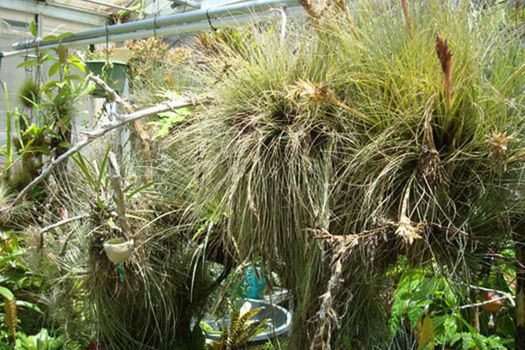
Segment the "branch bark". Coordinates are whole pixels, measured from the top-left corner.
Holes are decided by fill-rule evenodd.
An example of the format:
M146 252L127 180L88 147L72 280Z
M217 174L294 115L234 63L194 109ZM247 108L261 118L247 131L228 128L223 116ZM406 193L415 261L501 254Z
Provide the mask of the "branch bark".
M110 100L115 102L123 106L127 113L132 113L135 111L133 107L129 102L124 99L104 81L98 76L91 75L87 78L94 82L102 88L106 92L107 96ZM140 120L137 120L133 123L140 122Z
M89 75L88 79L94 82L98 85L105 91L107 96L110 100L115 102L123 107L128 114L134 113L135 111L134 107L128 101L123 98L103 80L99 77L94 75ZM139 139L144 160L149 165L151 157L151 149L150 144L151 140L141 120L137 119L132 122L133 127Z
M122 188L122 178L120 174L119 167L116 156L113 152L109 152L110 174L110 180L113 188L114 196L113 194L114 199L117 209L117 213L120 226L125 237L129 239L132 234L132 230L126 215L125 197Z
M37 177L30 182L16 197L8 206L0 209L0 213L5 212L13 207L25 197L31 188L38 184L46 178L56 166L74 154L87 146L97 139L111 131L122 127L128 123L146 117L171 110L178 109L199 104L206 103L208 99L197 100L190 98L183 98L175 100L166 101L154 106L136 112L123 115L96 130L86 133L87 137L85 140L79 142L73 146L66 152L57 158Z

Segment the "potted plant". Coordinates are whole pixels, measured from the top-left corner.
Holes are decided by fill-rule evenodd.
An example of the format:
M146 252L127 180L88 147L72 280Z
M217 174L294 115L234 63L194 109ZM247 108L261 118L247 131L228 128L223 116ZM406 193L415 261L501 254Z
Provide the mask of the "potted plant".
M127 241L122 238L116 238L108 240L103 244L104 250L107 256L110 261L116 264L121 264L127 261L133 251L134 241L132 240Z
M88 73L99 76L101 78L113 89L120 94L123 92L127 76L128 66L128 61L130 54L130 50L126 48L111 48L107 49L99 50L87 53L85 62ZM107 93L99 86L97 86L90 94L96 97L105 97Z

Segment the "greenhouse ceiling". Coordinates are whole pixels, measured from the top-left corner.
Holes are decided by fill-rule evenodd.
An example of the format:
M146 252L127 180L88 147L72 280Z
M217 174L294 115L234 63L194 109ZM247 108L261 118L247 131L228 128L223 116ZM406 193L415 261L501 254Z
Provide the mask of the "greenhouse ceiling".
M35 15L37 14L45 17L77 23L89 26L101 26L111 21L110 15L129 15L128 19L135 19L142 16L147 17L151 17L170 14L178 12L186 12L198 8L205 8L221 6L227 4L238 2L240 0L146 0L141 2L138 0L0 0L0 18L5 19L17 18L11 11L27 14Z

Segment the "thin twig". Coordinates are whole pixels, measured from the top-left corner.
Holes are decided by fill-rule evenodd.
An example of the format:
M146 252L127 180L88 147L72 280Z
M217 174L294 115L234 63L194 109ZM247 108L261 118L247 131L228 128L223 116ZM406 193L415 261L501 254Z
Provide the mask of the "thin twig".
M471 304L463 305L455 308L452 310L459 310L469 308L477 307L492 303L496 301L504 300L508 300L510 298L507 296L501 296L503 297L498 297L487 300L482 302Z
M92 215L90 214L82 214L80 215L65 219L45 227L40 229L38 232L40 239L39 250L40 248L41 257L43 257L44 245L44 233L62 226L74 221L79 220L90 217Z
M514 308L515 305L514 300L514 296L512 296L512 294L503 291L490 288L483 287L472 285L471 285L464 283L460 283L467 286L472 289L481 290L479 291L493 292L496 294L502 295L504 297L509 300L509 301Z
M92 215L90 214L81 214L55 223L40 229L38 232L39 236L51 230L55 229L59 227L67 224L71 222L79 220L90 217Z
M123 115L96 130L86 133L87 138L71 147L68 151L64 153L53 161L41 174L30 182L16 197L8 206L0 209L0 213L6 211L15 206L18 202L24 198L31 188L38 184L45 179L56 166L74 154L87 146L97 139L111 131L122 127L128 123L139 119L167 111L195 105L199 103L205 103L209 100L205 99L197 100L185 97L177 100L166 101L154 106L132 113Z

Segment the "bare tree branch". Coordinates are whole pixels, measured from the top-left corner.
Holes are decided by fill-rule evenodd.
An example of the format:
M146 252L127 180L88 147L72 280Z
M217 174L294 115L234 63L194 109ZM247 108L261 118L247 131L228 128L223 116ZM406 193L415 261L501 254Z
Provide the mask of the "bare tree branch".
M83 219L87 218L91 216L91 214L82 214L57 222L45 227L41 228L38 232L39 236L47 232L74 221Z
M502 297L498 297L487 300L482 302L464 305L454 308L454 310L459 310L469 308L482 306L488 304L490 304L494 302L504 300L508 300L514 302L514 297L504 296L500 296Z
M136 112L123 115L116 119L91 132L85 133L88 137L84 140L79 142L73 146L67 151L54 160L39 176L34 179L22 190L18 194L14 200L7 206L0 209L0 213L7 211L25 197L31 188L38 184L47 177L56 166L97 139L111 131L122 127L128 123L146 117L167 111L192 106L199 104L206 103L208 99L197 100L185 97L176 100L166 101L159 104Z
M94 75L90 75L89 74L88 79L94 82L102 88L106 93L108 98L124 107L127 113L132 113L135 111L133 107L129 102L124 99L113 89L103 80L99 77Z
M88 79L94 82L98 85L105 91L107 96L110 100L115 102L123 107L128 114L136 112L134 108L127 100L123 98L103 80L99 77L94 75L89 75ZM142 153L144 161L149 164L151 156L150 138L141 120L137 119L132 122L133 127L139 139Z
M125 199L124 194L122 188L122 178L120 174L118 162L116 156L113 152L109 152L110 175L110 179L113 189L114 194L113 196L117 209L119 223L125 237L128 238L132 235L131 227L128 220L126 216L126 210Z

